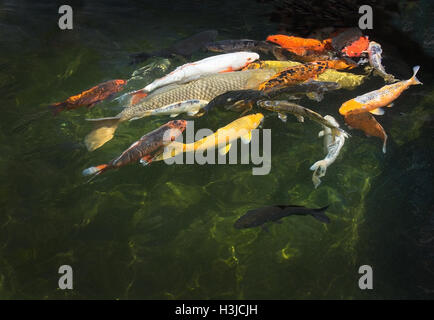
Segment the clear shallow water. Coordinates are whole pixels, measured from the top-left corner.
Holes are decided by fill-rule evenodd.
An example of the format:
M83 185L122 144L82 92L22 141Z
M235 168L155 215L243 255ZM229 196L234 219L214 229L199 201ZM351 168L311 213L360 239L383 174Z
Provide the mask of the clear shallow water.
M143 119L122 125L111 142L91 154L85 150L82 139L92 128L83 119L117 114L120 108L116 102L101 103L91 111L80 109L54 117L46 111L46 105L66 98L105 80L130 77L134 70L159 59L154 59L137 66L129 66L127 56L134 52L159 49L201 30L218 29L219 39L240 38L262 39L279 28L263 15L272 9L267 4L220 1L205 5L175 1L135 2L120 5L115 2L74 3L75 31L60 31L57 27L57 5L7 1L0 6L0 104L2 108L0 127L0 298L197 299L207 299L432 298L434 293L433 259L432 108L434 97L429 61L402 61L389 54L392 67L386 69L401 78L409 78L413 64L421 64L419 79L425 84L408 89L379 120L389 136L386 156L381 153L381 140L367 137L360 131L353 131L336 162L329 168L318 190L313 188L309 166L323 157L322 140L316 137L321 127L309 120L302 124L290 118L286 124L267 112L264 128L272 128L272 169L268 176L252 176L251 165L210 166L153 164L144 168L137 164L106 173L88 184L81 174L82 169L111 160L145 133L168 121L165 117ZM235 220L251 208L281 203L318 207L330 204L328 213L333 223L324 225L309 217L290 217L264 231L260 228L240 231L232 227ZM337 110L342 102L383 85L382 78L373 77L353 91L342 90L328 94L320 104L306 99L299 103L323 114L331 114L343 125ZM195 121L195 127L216 129L239 117L236 113L216 111ZM364 263L374 267L374 291L364 292L358 288L358 267ZM59 265L70 264L74 270L74 291L60 291L57 287ZM160 75L158 71L137 84L137 88ZM184 62L170 59L170 69ZM210 54L198 51L192 61Z

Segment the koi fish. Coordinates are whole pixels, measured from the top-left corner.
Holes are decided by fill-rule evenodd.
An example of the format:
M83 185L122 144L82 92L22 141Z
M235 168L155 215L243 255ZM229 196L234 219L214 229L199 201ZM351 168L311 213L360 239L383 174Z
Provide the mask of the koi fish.
M322 160L315 162L310 168L310 170L314 171L312 178L313 183L316 189L320 185L321 181L320 178L325 176L327 168L335 161L339 154L345 142L345 139L349 137L347 133L343 132L337 134L333 133L329 127L323 125L323 130L319 132L319 137L324 137L324 146L327 153L326 157ZM339 125L335 119L331 115L327 115L323 118L339 127Z
M108 141L112 139L114 133L120 123L129 120L133 120L153 115L164 114L170 114L175 116L182 112L189 111L191 115L197 114L199 110L215 97L228 91L244 89L257 89L260 83L269 78L276 73L271 70L246 70L248 71L233 72L211 75L181 85L175 84L160 88L154 91L148 96L135 105L126 108L115 117L95 119L87 120L95 122L96 128L86 136L85 141L88 150L92 151L98 148Z
M400 96L403 91L407 89L412 85L423 84L415 77L420 67L416 65L413 69L413 75L410 79L387 85L377 90L367 93L345 102L341 106L339 110L340 114L345 116L348 112L359 113L370 112L374 114L380 115L384 114L384 110L380 107L388 106L386 107L392 107L392 102Z
M247 144L251 141L252 135L252 130L256 129L262 122L264 118L263 114L259 113L251 114L240 118L219 129L213 134L212 134L192 143L184 144L176 141L171 143L166 147L165 151L154 159L154 161L158 161L170 158L184 152L203 151L213 148L218 148L219 154L224 155L229 151L234 141L240 138L243 143Z
M150 84L143 88L143 91L150 92L157 88L174 83L183 83L195 80L202 76L211 74L235 71L243 68L255 60L259 59L259 55L257 53L249 52L234 52L210 57L194 62L182 65L167 75L154 81Z
M283 122L287 121L286 113L291 113L296 117L299 122L304 122L304 117L310 118L312 120L322 125L331 129L334 135L339 135L343 133L347 134L343 129L339 128L339 124L335 121L333 122L314 111L310 109L301 106L287 101L258 101L257 105L265 109L270 111L277 112L279 117Z
M317 75L317 80L323 82L334 82L338 83L341 88L352 89L362 84L366 76L364 75L358 75L346 72L339 71L332 69L328 69L322 73ZM301 63L292 61L257 61L250 64L241 70L262 69L272 69L277 72L280 72L288 68L301 65Z
M290 67L278 73L268 80L262 83L259 87L260 90L269 90L270 88L287 86L291 85L308 80L309 79L317 77L319 74L323 73L328 69L346 69L355 67L357 65L348 64L348 62L343 60L328 60L324 61L317 61Z
M381 45L373 41L372 40L369 44L367 51L368 51L369 61L370 66L376 71L376 73L383 77L386 82L390 83L398 81L393 75L386 73L384 66L382 64L382 50Z
M344 118L346 123L350 128L359 129L365 132L366 136L373 136L378 137L383 140L383 145L382 149L383 153L386 153L386 143L388 137L383 127L377 121L373 115L367 112L363 113L355 113L351 111L346 114Z
M349 57L358 57L364 52L368 49L369 42L368 37L361 36L359 39L353 42L352 43L341 50L342 53Z
M185 130L187 122L184 120L174 120L167 123L141 137L138 141L135 142L118 157L110 161L109 163L96 166L85 169L82 173L84 175L98 175L108 170L117 168L139 160L143 164L148 164L152 161L154 154L170 143Z
M171 46L171 47L149 53L143 52L130 55L132 59L131 64L139 63L153 56L165 57L169 57L173 55L177 55L185 57L189 57L195 52L204 47L205 44L212 41L216 39L219 31L213 30L208 30L196 34L180 41Z
M269 222L273 222L280 223L280 219L293 215L301 215L303 216L310 215L321 222L326 223L330 223L330 219L325 215L325 211L327 210L328 206L316 209L307 208L303 206L287 205L274 205L256 209L250 210L236 221L234 225L235 229L243 229L256 227L261 226L265 229L265 224Z
M265 40L270 42L275 43L288 50L298 55L302 56L306 55L309 51L316 52L323 52L331 47L331 39L327 39L322 41L315 39L303 38L291 36L281 35L270 35Z
M56 103L50 106L53 111L55 115L64 110L70 110L78 108L84 106L90 108L96 104L108 98L114 94L122 90L125 85L127 81L125 80L118 79L104 82L95 86L76 95L70 97L66 100L62 102Z

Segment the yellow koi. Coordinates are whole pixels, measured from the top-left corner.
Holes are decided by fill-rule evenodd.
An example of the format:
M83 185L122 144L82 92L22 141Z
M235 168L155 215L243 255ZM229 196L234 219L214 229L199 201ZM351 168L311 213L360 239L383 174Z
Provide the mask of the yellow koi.
M255 114L251 114L240 118L217 130L215 133L205 137L204 138L192 143L185 144L175 141L168 145L163 153L153 159L154 161L158 161L170 158L184 152L202 151L217 147L221 155L225 155L230 149L233 142L240 138L241 138L242 142L248 144L251 140L252 134L252 130L257 128L262 123L264 116L260 112Z

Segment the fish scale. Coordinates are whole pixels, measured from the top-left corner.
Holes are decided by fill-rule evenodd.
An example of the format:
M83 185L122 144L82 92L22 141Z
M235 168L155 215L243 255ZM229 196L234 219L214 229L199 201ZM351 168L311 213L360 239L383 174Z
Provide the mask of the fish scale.
M176 86L160 93L151 95L135 105L125 108L118 116L122 122L128 119L144 117L152 111L168 105L194 99L199 100L211 101L215 97L228 91L244 89L251 89L256 88L261 82L265 81L275 74L275 71L258 69L259 70L248 70L244 71L219 74L209 76L195 80L183 85Z

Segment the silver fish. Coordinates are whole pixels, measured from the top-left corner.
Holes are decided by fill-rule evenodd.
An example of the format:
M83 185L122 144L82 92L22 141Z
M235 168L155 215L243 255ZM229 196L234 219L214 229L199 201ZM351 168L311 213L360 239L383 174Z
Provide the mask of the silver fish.
M372 41L370 42L369 43L368 50L369 62L370 66L374 69L377 74L384 78L384 80L388 83L399 81L400 80L396 79L393 75L387 73L385 70L384 66L382 64L382 50L381 45L373 41Z
M349 137L345 132L341 132L338 134L334 134L331 129L327 126L323 126L323 130L319 132L319 137L324 137L324 148L327 153L326 157L322 160L316 162L311 166L310 170L314 171L312 178L313 183L316 189L319 186L321 182L320 178L325 176L328 165L329 166L335 161L339 154L345 142L345 139ZM331 115L326 115L324 118L339 127L339 125L335 119Z

